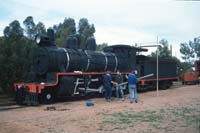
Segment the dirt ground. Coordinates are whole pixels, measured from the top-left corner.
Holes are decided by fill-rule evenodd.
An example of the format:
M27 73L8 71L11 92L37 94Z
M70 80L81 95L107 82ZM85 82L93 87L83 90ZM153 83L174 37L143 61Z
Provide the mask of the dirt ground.
M94 98L87 100L64 102L48 105L42 105L35 107L27 107L9 104L9 106L5 106L4 104L0 105L0 133L34 132L39 133L37 132L45 133L50 132L65 133L76 132L74 133L103 132L113 132L148 133L166 132L175 133L200 133L200 86L186 86L159 91L159 97L156 96L156 91L154 91L143 93L139 93L139 102L131 104L129 103L128 94L125 101L114 99L110 102L106 102L103 98ZM95 105L92 107L86 107L86 101L92 101Z

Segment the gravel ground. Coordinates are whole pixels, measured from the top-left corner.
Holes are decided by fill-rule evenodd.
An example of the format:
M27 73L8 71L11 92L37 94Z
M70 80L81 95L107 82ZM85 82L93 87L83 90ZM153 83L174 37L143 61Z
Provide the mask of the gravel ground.
M106 102L103 98L94 98L87 100L71 101L46 105L42 105L35 107L20 106L11 104L6 106L0 102L0 133L33 132L40 133L55 132L68 132L82 133L95 132L133 132L140 133L169 132L180 133L184 132L195 133L200 133L200 86L182 86L177 88L175 87L171 89L159 91L159 96L156 96L156 91L154 91L143 93L139 93L139 103L130 104L127 94L125 101L114 99L110 102ZM92 101L95 105L92 107L86 107L86 101Z

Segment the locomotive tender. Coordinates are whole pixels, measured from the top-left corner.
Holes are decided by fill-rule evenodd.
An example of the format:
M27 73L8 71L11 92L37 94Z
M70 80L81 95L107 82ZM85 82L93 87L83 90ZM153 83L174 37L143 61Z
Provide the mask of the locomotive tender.
M57 98L63 96L73 96L79 94L86 94L89 92L98 92L103 93L104 90L102 86L102 76L108 71L114 76L117 70L121 71L124 76L134 70L139 71L138 76L144 76L152 73L156 76L156 63L154 58L138 55L136 53L143 51L148 51L145 49L139 48L126 45L115 45L106 47L102 52L98 51L95 51L96 44L94 38L90 38L87 40L85 49L79 49L77 48L79 44L76 37L72 36L67 39L65 48L60 48L55 46L54 39L54 34L52 30L48 30L47 36L37 36L36 40L38 47L34 50L32 75L28 82L24 83L15 83L14 88L16 91L16 100L18 104L34 104L38 102L44 103L48 103L52 102ZM169 87L172 85L172 81L176 80L176 62L169 60L160 59L159 82L161 86ZM154 76L140 81L138 85L140 91L141 90L155 88L155 84L156 80ZM166 67L171 67L171 69L166 69Z

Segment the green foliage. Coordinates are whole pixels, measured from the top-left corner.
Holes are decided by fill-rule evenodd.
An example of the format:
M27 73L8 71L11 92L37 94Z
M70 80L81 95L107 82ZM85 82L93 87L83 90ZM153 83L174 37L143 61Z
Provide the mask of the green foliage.
M28 38L34 40L36 33L36 25L35 24L32 16L28 16L23 22L23 23L25 27L25 32Z
M25 81L25 78L27 74L31 64L30 56L29 52L30 53L33 46L34 46L32 42L23 37L19 38L15 38L14 41L12 37L9 38L7 38L3 41L0 44L1 49L0 50L0 65L1 63L0 72L1 72L0 79L0 83L3 90L6 94L11 95L12 95L14 91L13 88L13 83Z
M54 25L53 28L55 32L55 41L57 46L63 47L65 43L67 37L76 33L76 27L75 20L71 18L65 18L63 23L61 23L58 25Z
M69 36L73 36L77 38L78 42L79 48L85 49L86 47L86 42L89 37L93 37L93 35L95 32L95 28L93 24L89 24L88 20L85 18L80 19L79 22L78 26L78 30L76 30L76 24L74 19L70 18L65 18L64 22L53 26L53 30L55 31L55 41L57 46L64 47L66 42L66 40Z
M158 51L159 53L159 57L164 58L171 58L172 54L171 56L171 53L169 49L169 45L167 40L166 39L162 39L159 43L161 44L161 47L158 47L156 51L156 52L152 52L151 55L151 57L156 57L157 53L156 55L157 51Z
M93 24L90 25L87 19L85 18L83 18L79 20L78 31L80 42L80 48L85 49L85 46L86 42L89 37L92 37L95 32L95 28Z
M35 32L37 32L34 34L46 34L46 30L45 26L42 22L38 22L38 23L35 28Z
M101 43L103 44L98 44L96 48L97 51L103 51L103 48L107 47L109 45L106 43Z
M181 43L180 45L181 49L180 47L180 53L183 54L182 59L188 62L192 62L189 60L192 58L194 58L194 52L192 48L191 49L188 43Z
M7 26L4 30L4 35L6 38L10 38L10 37L14 39L20 38L23 37L23 30L20 25L19 21L15 20L8 25L10 26Z
M193 41L194 45L194 50L196 54L197 58L199 58L200 60L200 37L196 38L194 38L194 43Z
M40 34L44 34L46 33L46 29L44 24L41 22L40 21L37 25L35 24L32 16L28 16L23 22L23 23L25 27L25 34L28 39L33 40L34 40L36 35L38 34L42 35Z
M195 57L198 57L196 58L200 59L200 37L196 38L195 37L193 41L191 41L187 42L189 43L184 42L186 43L181 43L180 45L181 49L180 47L180 52L183 56L182 55L182 59L186 62L192 63Z
M5 94L12 95L14 91L13 88L13 83L17 82L21 82L24 81L30 67L31 63L30 57L30 53L32 49L34 46L32 41L27 39L23 34L23 30L20 24L17 20L16 20L12 22L5 28L4 32L4 36L0 40L0 74L0 85Z
M187 42L189 43L181 43L180 46L180 53L182 54L182 58L184 61L185 62L181 63L181 71L182 71L180 75L182 75L183 72L188 71L192 71L192 67L194 62L195 57L199 59L200 59L200 37L196 38L195 37L193 41L191 41Z

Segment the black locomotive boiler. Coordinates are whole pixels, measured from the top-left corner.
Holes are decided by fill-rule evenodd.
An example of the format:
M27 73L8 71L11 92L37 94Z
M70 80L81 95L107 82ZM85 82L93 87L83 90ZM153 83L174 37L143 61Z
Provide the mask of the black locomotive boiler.
M102 52L94 50L96 45L94 38L89 38L86 43L86 47L83 49L78 49L79 44L76 37L74 36L69 37L66 42L66 47L62 48L56 46L54 42L54 34L52 30L48 30L47 36L37 36L36 39L38 46L34 51L32 73L30 77L26 83L15 83L14 88L16 91L16 99L17 103L22 104L34 104L38 102L42 102L49 103L55 100L56 98L61 97L78 95L82 94L86 94L90 92L98 92L103 93L104 89L102 86L102 76L108 71L114 76L117 70L121 71L124 76L129 73L133 70L138 70L138 76L144 76L152 73L155 75L156 73L154 63L149 65L148 62L151 59L148 57L142 57L137 55L137 53L143 51L147 51L146 49L138 48L127 45L115 45L106 47ZM159 71L161 76L159 82L161 83L167 80L166 84L171 85L172 81L176 79L176 66L175 62L171 61L166 65L170 65L174 68L170 74L165 74L165 69L163 65ZM150 85L152 89L154 86L155 78L148 78L139 82L139 89L145 89L150 87ZM147 67L152 65L152 67Z

